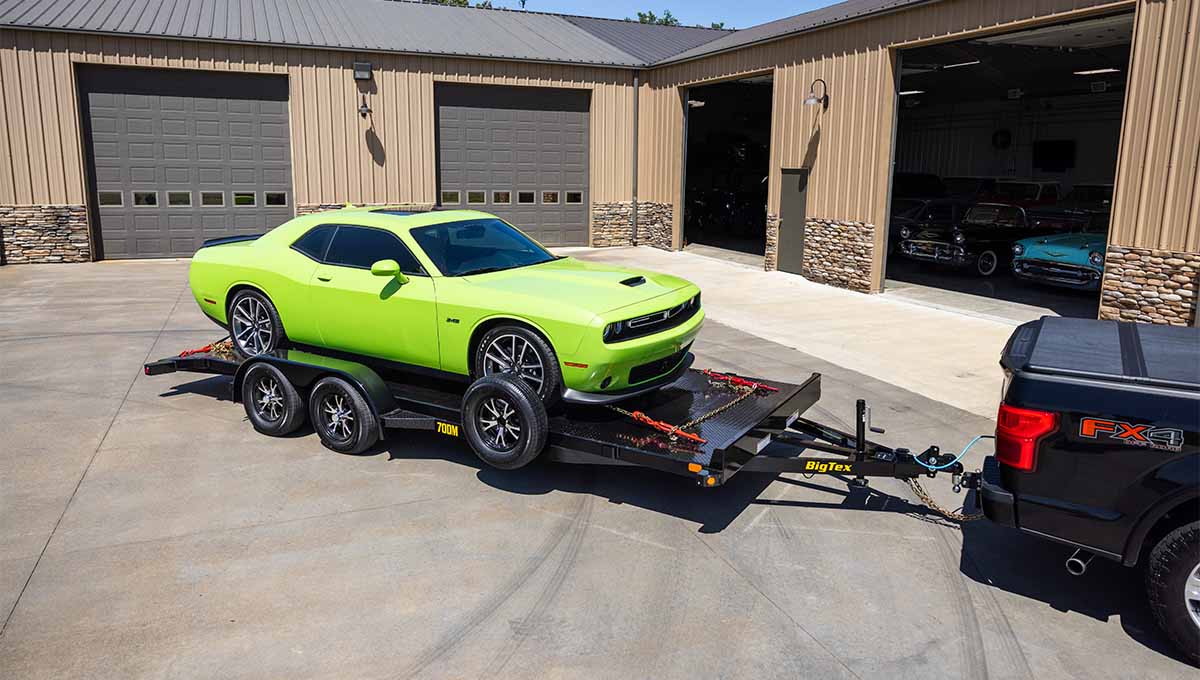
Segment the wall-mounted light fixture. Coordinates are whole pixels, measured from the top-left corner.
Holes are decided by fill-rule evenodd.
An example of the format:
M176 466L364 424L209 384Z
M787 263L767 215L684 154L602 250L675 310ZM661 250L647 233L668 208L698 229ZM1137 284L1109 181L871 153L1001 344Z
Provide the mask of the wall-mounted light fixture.
M361 104L358 108L358 112L362 118L366 118L372 111L368 105L366 100L366 96L363 95Z
M828 93L828 87L826 81L818 77L810 86L809 96L802 102L806 105L815 105L820 104L824 111L828 109L830 99ZM822 94L819 97L816 93L816 86L820 82Z
M355 80L360 80L367 81L372 79L372 64L369 62L353 62L353 76Z

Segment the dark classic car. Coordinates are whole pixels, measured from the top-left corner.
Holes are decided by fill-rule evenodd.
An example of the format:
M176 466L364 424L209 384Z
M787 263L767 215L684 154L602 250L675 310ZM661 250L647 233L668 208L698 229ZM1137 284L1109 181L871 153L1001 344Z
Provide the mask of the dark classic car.
M1016 241L1036 236L1061 233L1081 229L1086 223L1086 218L1068 213L1036 213L1016 205L993 203L982 203L971 207L957 224L922 229L901 241L899 249L903 256L916 260L969 269L981 276L992 276L1012 255L1012 246Z
M971 202L952 199L906 199L893 200L887 251L889 255L895 251L900 242L923 230L933 228L941 228L957 224L970 206Z

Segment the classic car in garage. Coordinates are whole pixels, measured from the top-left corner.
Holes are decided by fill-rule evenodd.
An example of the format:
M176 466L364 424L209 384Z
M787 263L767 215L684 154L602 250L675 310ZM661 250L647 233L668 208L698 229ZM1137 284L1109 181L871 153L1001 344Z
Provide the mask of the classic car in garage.
M1020 279L1037 283L1082 290L1099 291L1104 267L1107 236L1104 231L1083 231L1071 233L1037 237L1020 240L1013 245L1013 274Z

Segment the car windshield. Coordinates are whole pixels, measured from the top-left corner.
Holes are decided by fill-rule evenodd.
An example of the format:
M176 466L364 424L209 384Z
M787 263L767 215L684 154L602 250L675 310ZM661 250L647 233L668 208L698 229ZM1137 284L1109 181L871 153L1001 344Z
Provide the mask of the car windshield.
M926 201L911 199L900 199L893 202L892 215L902 217L913 217L921 211L926 204Z
M1038 185L1034 183L997 182L994 189L993 193L999 198L1007 200L1035 200L1038 196Z
M977 178L961 177L951 177L943 180L948 195L955 196L972 196L978 193L982 189L983 181Z
M1083 203L1111 203L1113 192L1113 186L1097 185L1076 185L1067 197L1067 201L1073 201Z
M980 205L970 208L963 220L965 224L992 226L1019 226L1021 214L1018 208L1010 206L986 205Z
M446 276L462 276L491 272L544 263L558 258L548 252L537 243L503 221L495 218L481 218L456 222L413 228L410 233L439 270Z

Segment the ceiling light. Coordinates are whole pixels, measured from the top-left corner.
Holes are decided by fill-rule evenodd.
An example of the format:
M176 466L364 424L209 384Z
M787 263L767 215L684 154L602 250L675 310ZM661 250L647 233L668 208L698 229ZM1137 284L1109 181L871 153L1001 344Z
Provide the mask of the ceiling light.
M1075 71L1074 74L1084 76L1114 73L1120 72L1119 69L1113 68L1099 68L1095 69Z
M926 92L923 90L907 90L905 91L900 91L898 94L901 96L905 96L923 94Z
M975 65L981 63L980 60L975 60L971 61L963 62L954 64L944 65L942 68L943 70L966 66Z

